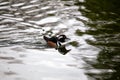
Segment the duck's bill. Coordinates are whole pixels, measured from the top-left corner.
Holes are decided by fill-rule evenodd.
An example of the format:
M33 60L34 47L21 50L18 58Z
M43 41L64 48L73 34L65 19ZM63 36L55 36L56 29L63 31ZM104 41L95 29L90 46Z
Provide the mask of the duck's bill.
M66 38L65 41L65 42L70 40L70 38Z

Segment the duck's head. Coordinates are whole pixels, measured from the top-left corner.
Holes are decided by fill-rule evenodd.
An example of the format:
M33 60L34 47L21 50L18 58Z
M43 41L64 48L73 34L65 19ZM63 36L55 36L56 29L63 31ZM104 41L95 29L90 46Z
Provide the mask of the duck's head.
M65 36L67 35L62 35L58 36L58 41L63 42L67 42L65 41L70 39Z

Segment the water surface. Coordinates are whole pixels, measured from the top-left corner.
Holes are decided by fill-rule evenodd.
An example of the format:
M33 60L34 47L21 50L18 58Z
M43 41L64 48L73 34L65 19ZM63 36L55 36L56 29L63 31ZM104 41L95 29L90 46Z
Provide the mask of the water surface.
M82 1L84 0L24 0L0 0L0 79L5 80L119 80L119 41L119 11L119 1L113 0L112 1L88 0ZM46 47L46 44L42 37L43 35L52 36L60 34L65 34L71 39L66 43L66 48L71 50L67 55L63 55L56 50L51 48Z

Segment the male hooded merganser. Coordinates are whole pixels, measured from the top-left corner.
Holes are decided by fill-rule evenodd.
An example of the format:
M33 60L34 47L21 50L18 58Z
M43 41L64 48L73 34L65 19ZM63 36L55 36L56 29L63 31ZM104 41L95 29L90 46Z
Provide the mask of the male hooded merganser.
M48 46L53 48L58 49L59 52L64 55L70 51L72 49L67 50L65 46L66 45L62 45L60 44L66 41L66 39L70 39L68 38L64 35L61 35L57 37L55 36L54 36L50 38L49 38L45 36L43 36L43 37L47 43Z
M47 43L48 46L54 48L56 48L61 45L61 43L65 42L67 38L68 39L70 39L65 36L67 35L61 35L57 37L55 36L54 36L50 38L49 38L45 36L43 36L43 37Z

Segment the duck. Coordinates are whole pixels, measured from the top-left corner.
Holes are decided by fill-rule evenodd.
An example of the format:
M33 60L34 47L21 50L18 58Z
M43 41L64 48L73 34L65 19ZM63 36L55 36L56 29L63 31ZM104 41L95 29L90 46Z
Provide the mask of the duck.
M68 52L72 50L70 49L67 50L65 46L65 45L60 44L66 42L67 39L70 39L65 36L67 35L59 35L58 37L54 36L50 38L45 36L43 36L44 40L46 41L48 46L52 48L56 48L54 49L59 50L57 51L64 55L68 53Z
M66 42L67 39L70 39L65 36L67 35L59 35L58 37L54 36L51 37L51 38L44 36L43 37L45 41L46 41L48 46L53 48L57 48L57 47L62 45L60 44Z

